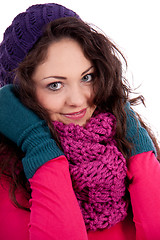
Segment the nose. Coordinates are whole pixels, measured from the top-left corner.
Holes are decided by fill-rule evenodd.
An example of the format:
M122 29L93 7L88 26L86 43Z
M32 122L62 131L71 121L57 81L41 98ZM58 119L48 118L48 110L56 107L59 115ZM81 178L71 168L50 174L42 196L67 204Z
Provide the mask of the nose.
M69 106L73 106L78 107L86 105L85 103L87 100L87 94L86 92L83 88L76 86L72 88L68 91L67 99L67 103Z

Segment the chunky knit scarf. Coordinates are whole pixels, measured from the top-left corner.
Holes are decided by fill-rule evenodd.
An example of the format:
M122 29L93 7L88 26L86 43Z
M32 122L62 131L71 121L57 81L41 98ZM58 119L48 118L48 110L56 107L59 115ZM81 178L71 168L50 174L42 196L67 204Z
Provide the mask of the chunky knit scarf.
M62 123L57 121L53 122L55 128L59 136L63 150L69 162L71 176L74 190L80 206L86 226L87 230L94 230L108 228L123 220L127 214L127 204L124 198L125 193L126 163L124 158L117 148L114 138L116 123L115 117L109 113L98 113L89 120L85 127L73 124L65 125Z

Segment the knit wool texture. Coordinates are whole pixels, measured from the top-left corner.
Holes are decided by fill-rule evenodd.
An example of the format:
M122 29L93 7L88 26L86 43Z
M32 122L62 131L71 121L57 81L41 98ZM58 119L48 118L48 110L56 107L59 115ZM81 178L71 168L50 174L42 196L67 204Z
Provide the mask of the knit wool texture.
M46 24L57 19L65 17L71 17L80 18L77 14L71 10L65 7L58 4L49 3L47 4L39 4L31 6L26 11L21 13L16 16L9 27L5 31L2 43L0 45L0 87L1 87L7 84L13 83L14 75L14 69L18 67L18 65L25 57L37 41L42 35L45 28Z
M125 183L126 173L127 169L126 165L126 161L116 145L114 138L116 126L116 119L111 113L98 113L89 120L85 127L79 126L72 123L67 125L57 121L53 122L54 127L58 133L63 150L69 162L70 172L74 190L81 209L87 230L94 230L108 228L123 220L127 214L127 203L124 198L126 188Z

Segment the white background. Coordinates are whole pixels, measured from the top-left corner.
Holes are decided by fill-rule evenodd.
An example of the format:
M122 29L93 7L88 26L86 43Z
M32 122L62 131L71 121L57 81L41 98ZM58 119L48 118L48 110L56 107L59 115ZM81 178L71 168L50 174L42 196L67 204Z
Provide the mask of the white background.
M126 0L101 0L97 1L89 0L57 0L55 2L63 5L77 12L84 21L94 24L103 30L117 45L123 53L128 62L128 71L127 76L130 83L135 88L139 87L136 91L144 96L146 100L146 109L142 106L136 107L136 110L143 116L145 121L149 122L154 132L158 137L158 140L160 140L160 83L160 78L159 74L160 68L160 63L159 59L160 53L160 4L159 0L136 0L132 1ZM3 33L5 30L11 23L14 17L19 13L26 10L31 5L38 3L47 3L43 0L35 1L37 0L4 0L0 5L0 43L3 38ZM47 2L52 2L48 0Z

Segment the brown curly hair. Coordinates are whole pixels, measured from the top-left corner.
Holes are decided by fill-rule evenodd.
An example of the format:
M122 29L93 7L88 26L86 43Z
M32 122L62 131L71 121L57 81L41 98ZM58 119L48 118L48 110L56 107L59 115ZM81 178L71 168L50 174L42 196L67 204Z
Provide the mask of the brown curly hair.
M96 76L93 85L95 93L94 103L100 111L108 111L115 115L117 121L116 136L115 136L119 150L122 152L126 159L129 159L132 148L132 144L126 140L126 113L124 109L126 102L129 101L133 104L139 103L139 100L143 102L143 97L141 96L134 99L129 99L129 97L131 90L127 81L122 75L122 61L127 65L125 58L113 43L103 34L81 20L70 17L66 18L58 19L48 24L42 36L33 47L28 54L15 71L16 75L15 82L18 86L18 93L21 100L25 105L34 111L43 119L47 122L53 137L57 142L60 148L61 148L59 141L50 119L46 110L41 107L36 100L35 89L32 78L35 69L40 63L44 61L47 54L48 47L54 42L64 38L70 38L76 40L82 47L85 57L91 61L95 69ZM27 210L29 210L18 203L15 194L15 190L20 186L26 190L26 197L30 199L30 189L22 167L21 161L23 154L19 148L3 136L0 145L0 164L1 174L5 174L12 180L11 189L11 199L17 206ZM153 135L141 119L140 120L141 124L147 129L157 149L158 154L159 156L159 147Z

